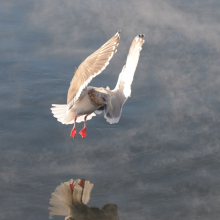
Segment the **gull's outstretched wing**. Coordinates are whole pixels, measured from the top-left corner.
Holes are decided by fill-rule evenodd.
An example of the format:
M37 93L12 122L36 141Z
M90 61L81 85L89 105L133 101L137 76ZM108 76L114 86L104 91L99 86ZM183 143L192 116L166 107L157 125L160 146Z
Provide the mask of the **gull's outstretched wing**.
M106 67L109 63L110 60L116 52L117 51L116 49L118 45L118 42L120 38L120 31L118 31L114 36L96 51L84 60L77 69L73 78L70 84L67 97L67 109L70 109L74 103L78 100L83 90L95 76L101 73Z
M109 123L111 124L116 123L119 121L121 114L122 108L125 102L130 95L131 93L131 86L136 68L139 60L140 52L142 50L142 46L144 42L143 37L144 39L144 35L140 35L136 36L131 45L127 59L126 64L123 68L122 71L119 76L118 81L114 90L108 90L108 91L111 96L111 103L113 107L113 109L111 109L107 106L105 106L105 114L104 116Z

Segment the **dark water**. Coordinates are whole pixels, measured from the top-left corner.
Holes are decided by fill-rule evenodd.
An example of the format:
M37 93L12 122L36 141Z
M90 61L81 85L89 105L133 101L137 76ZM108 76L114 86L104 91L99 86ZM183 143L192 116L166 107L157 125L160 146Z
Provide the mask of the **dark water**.
M73 179L84 178L95 184L88 205L100 207L109 202L117 204L119 219L133 219L137 220L152 219L220 219L220 213L220 90L220 4L218 0L198 1L156 1L150 0L124 1L103 1L93 0L88 2L59 0L49 1L2 1L0 9L0 139L0 219L34 220L47 219L49 214L48 207L51 194L60 183ZM130 43L137 34L145 33L145 41L132 86L132 94L124 106L122 116L118 124L109 125L101 114L88 121L87 139L82 140L78 134L74 140L69 137L72 126L63 125L54 119L49 109L52 103L64 104L69 84L76 66L95 50L116 33L118 29L122 30L120 43L117 52L104 72L93 80L89 85L114 87L121 69L125 63ZM77 124L79 131L84 124ZM53 219L65 219L58 216Z

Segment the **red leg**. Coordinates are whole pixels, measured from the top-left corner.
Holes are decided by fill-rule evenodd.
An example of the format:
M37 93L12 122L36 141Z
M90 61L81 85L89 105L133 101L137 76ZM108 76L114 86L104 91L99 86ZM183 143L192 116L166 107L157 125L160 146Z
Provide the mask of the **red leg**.
M76 121L77 117L75 117L74 122L74 126L70 134L70 138L71 137L75 138L75 135L77 132L75 128L76 124Z
M86 138L86 119L88 115L86 115L84 119L84 125L83 129L78 133L81 134L82 138Z

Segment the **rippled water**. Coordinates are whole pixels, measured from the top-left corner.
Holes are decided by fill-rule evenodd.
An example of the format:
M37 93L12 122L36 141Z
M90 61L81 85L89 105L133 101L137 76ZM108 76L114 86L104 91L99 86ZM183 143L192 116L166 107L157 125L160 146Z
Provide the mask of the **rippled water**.
M86 3L81 1L38 1L2 1L0 9L0 114L0 219L48 219L49 213L48 207L51 194L58 185L71 179L84 178L95 184L88 205L100 208L107 203L117 204L119 219L187 219L218 219L220 215L219 165L220 157L220 115L219 111L220 77L220 41L219 34L220 28L219 1L213 1L130 1L112 1L105 2L94 0ZM87 138L83 140L78 134L74 140L69 137L72 126L63 125L54 119L49 109L52 103L62 104L66 103L66 95L75 67L96 49L116 33L118 29L122 30L120 42L117 52L104 72L93 80L90 85L114 88L119 73L125 62L130 44L137 34L145 33L145 41L132 86L132 94L124 106L122 116L118 124L111 125L106 122L102 115L97 116L87 123ZM77 124L78 132L84 124ZM65 219L58 216L53 219Z

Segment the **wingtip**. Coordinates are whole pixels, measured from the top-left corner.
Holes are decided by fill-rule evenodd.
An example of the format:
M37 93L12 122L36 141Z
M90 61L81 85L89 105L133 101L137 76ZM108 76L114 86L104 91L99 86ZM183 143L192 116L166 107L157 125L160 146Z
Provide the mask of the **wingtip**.
M120 37L121 30L118 30L118 31L115 35Z
M136 42L140 42L139 41L143 43L145 42L144 39L145 34L144 36L144 34L140 34L135 37Z

